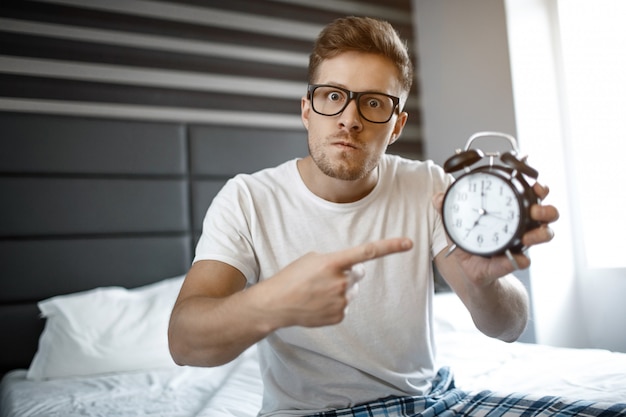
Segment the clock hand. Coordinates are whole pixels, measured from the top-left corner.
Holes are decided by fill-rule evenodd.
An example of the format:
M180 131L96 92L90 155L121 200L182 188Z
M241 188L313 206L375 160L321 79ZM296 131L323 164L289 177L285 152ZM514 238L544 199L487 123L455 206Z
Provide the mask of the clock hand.
M484 215L493 217L503 221L509 221L506 218L499 216L500 212L494 212L488 211L483 207L485 207L484 199L485 195L484 193L481 193L481 196L483 199L482 207L484 208L477 209L474 208L473 211L476 211L480 214L479 218L483 216Z
M480 220L486 213L486 211L482 208L478 209L473 209L473 210L478 212L478 217L470 228L466 229L467 231L465 238L467 238L475 227L479 225Z
M500 213L501 212L486 212L485 215L487 215L503 221L507 222L511 220L501 216Z

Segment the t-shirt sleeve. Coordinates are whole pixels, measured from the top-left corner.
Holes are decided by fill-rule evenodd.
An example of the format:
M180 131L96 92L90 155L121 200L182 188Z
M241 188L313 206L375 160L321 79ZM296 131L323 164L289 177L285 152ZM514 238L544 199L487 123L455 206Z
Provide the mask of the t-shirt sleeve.
M251 239L250 227L251 198L243 181L236 177L227 182L214 199L206 212L203 222L202 233L197 245L193 263L202 260L217 260L228 264L239 270L245 277L249 284L255 283L258 279L259 269Z
M448 242L442 220L442 217L438 211L433 208L434 213L433 218L434 223L433 228L433 234L431 250L433 258L448 246ZM453 181L453 177L449 174L446 174L441 167L433 164L431 171L433 182L433 196L438 193L442 193L446 191L449 186Z

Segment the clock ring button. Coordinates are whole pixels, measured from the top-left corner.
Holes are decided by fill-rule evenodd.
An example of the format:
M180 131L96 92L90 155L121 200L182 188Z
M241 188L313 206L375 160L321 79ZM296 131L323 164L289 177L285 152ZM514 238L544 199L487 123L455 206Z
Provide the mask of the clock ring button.
M451 157L445 161L444 166L444 171L448 173L454 172L464 168L468 167L481 160L484 156L481 150L471 149L470 150L459 152Z
M523 161L517 158L512 152L506 152L501 155L501 159L505 164L530 177L536 179L538 176L538 171L533 168L527 164Z

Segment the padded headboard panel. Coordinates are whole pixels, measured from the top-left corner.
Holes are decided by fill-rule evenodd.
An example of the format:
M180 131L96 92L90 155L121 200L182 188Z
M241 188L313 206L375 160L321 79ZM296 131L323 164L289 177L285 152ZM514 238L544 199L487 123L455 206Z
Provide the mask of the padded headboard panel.
M47 297L108 285L136 286L184 273L189 267L205 210L226 180L239 172L251 172L306 153L306 135L300 119L300 98L305 94L308 57L315 38L324 25L336 18L350 14L380 17L391 21L412 48L414 37L411 0L336 2L253 0L221 1L173 0L112 1L104 0L3 0L0 12L0 332L7 341L0 346L0 372L30 364L43 323L38 317L36 302ZM389 150L412 158L421 157L419 83L415 82L405 108L411 115L401 138Z
M0 112L2 131L2 149L0 153L0 274L0 332L12 343L4 343L0 351L0 372L17 367L27 367L34 353L43 324L38 318L36 302L51 296L110 285L133 287L185 273L190 264L204 214L213 197L228 178L240 172L252 172L307 153L304 130L251 131L244 128L85 118ZM248 139L253 132L255 139L254 144Z

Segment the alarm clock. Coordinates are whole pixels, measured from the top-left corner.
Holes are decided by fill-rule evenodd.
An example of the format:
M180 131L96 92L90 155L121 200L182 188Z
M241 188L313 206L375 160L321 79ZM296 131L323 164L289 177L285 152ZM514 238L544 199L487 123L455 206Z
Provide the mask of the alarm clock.
M489 257L505 254L513 260L512 253L519 253L524 249L521 240L525 232L539 226L538 222L532 220L530 216L530 207L540 201L530 183L537 178L538 172L526 163L526 157L520 157L516 139L510 135L498 132L478 132L468 139L464 150L459 150L444 163L444 170L449 173L463 170L462 175L458 176L446 191L443 202L442 217L444 227L453 244L448 254L458 247L471 254ZM504 152L498 151L485 152L472 146L473 142L480 138L489 138L493 140L506 141L512 150Z

